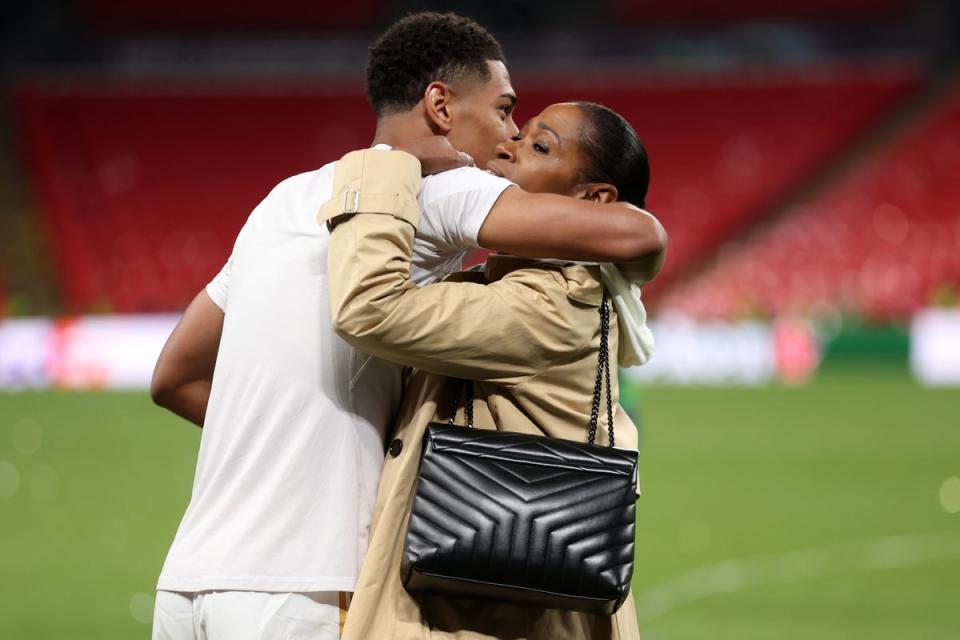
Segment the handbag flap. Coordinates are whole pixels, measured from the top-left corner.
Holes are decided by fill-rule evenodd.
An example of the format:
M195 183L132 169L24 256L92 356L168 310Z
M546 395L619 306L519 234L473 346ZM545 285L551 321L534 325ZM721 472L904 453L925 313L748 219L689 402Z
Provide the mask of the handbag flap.
M434 451L466 457L483 458L560 468L577 469L588 472L621 475L635 478L638 455L636 451L620 449L538 435L483 429L476 429L440 423L429 423L424 442L424 456Z

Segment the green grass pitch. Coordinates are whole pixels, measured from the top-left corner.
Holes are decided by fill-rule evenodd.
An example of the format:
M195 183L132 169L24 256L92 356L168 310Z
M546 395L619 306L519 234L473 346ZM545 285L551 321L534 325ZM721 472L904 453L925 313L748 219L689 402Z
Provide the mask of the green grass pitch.
M625 401L636 407L641 433L641 483L634 589L644 640L777 638L782 639L960 639L960 488L960 445L960 391L920 389L904 372L880 366L827 371L804 388L717 389L660 387L624 390ZM190 493L199 431L151 405L145 393L42 393L0 394L0 638L7 640L148 638L154 581Z

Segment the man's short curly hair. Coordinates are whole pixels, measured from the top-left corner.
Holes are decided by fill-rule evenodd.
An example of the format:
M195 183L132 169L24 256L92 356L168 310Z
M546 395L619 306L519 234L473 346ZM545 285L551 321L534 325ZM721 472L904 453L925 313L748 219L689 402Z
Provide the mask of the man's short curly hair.
M421 12L408 15L386 30L370 48L366 74L368 98L378 117L388 113L409 110L420 101L428 84L434 81L450 82L462 76L473 76L484 81L489 80L490 74L486 60L505 60L500 44L486 29L471 19L452 13Z

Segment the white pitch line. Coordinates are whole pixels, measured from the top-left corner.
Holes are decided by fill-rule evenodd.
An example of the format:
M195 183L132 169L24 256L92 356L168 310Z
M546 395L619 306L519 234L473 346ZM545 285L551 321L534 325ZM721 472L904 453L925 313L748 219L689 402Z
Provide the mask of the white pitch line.
M640 624L646 624L685 604L716 595L772 584L785 584L834 575L869 571L894 569L926 564L949 558L960 558L960 532L953 531L874 538L841 545L809 548L777 554L729 560L692 569L678 576L650 587L635 595Z

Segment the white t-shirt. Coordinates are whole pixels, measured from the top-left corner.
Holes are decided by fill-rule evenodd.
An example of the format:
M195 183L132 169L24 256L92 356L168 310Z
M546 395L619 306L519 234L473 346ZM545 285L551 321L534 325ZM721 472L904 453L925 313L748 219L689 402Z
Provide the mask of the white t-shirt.
M226 313L201 442L192 496L157 583L160 590L352 591L367 547L368 533L384 455L384 433L399 406L402 368L355 351L332 330L326 281L328 231L316 221L319 206L332 196L333 162L315 171L295 176L280 183L250 215L224 268L206 288L209 295ZM414 250L414 280L424 285L460 268L462 253L477 246L477 234L491 207L511 182L476 169L463 168L423 179L420 197L422 216Z

